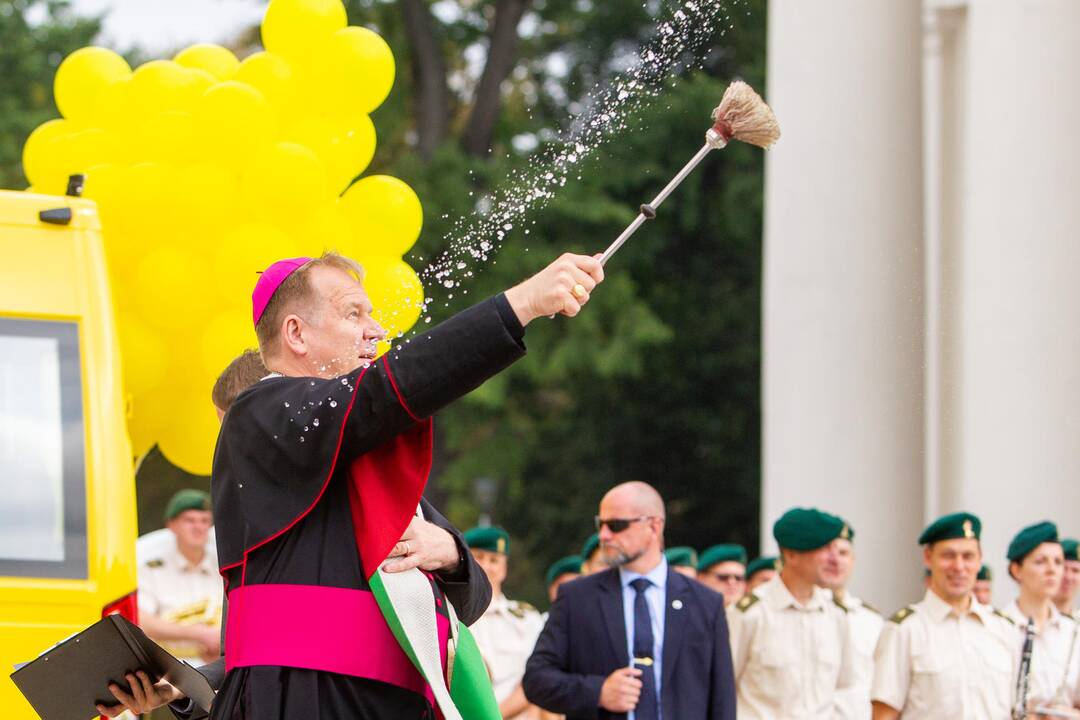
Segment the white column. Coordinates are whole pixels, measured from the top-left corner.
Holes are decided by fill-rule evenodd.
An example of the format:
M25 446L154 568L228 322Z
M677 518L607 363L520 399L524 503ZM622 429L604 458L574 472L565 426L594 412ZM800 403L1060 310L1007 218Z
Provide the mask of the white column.
M963 224L962 337L958 474L953 479L965 504L985 520L984 550L1000 572L996 594L1000 601L1011 599L1014 589L1004 573L1004 551L1009 538L1022 526L1045 518L1056 519L1065 533L1080 534L1080 166L1080 2L1074 0L968 0L967 98Z
M771 526L778 515L793 505L815 505L845 516L856 530L857 565L854 590L886 608L900 607L920 594L920 558L914 541L923 523L923 300L921 137L921 8L918 2L883 0L771 0L769 11L768 97L785 133L767 161L764 268L762 547L772 547Z

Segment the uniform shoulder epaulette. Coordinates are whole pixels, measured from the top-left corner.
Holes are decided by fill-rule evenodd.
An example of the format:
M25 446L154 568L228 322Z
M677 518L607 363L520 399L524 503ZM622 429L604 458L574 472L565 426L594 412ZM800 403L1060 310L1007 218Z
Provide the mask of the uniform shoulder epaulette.
M1074 622L1078 622L1078 618L1075 616L1071 614L1067 613L1060 613L1062 618L1064 618Z
M737 609L743 612L747 611L752 606L759 601L758 597L752 593L749 593L741 598L736 604Z
M997 616L1007 621L1011 625L1016 625L1015 621L1002 611L996 608L992 608L992 613Z
M899 624L915 613L915 608L908 606L901 609L889 618L890 621Z
M164 561L161 559L152 559L145 563L146 567L151 568L158 568L164 566Z
M862 606L866 609L880 616L884 616L882 612L874 606L864 601L863 600Z
M520 601L511 601L508 605L508 611L514 616L522 620L527 614L534 613L539 614L538 610L528 602Z
M834 596L833 601L834 605L844 612L845 614L849 612L848 607L844 604L840 598Z

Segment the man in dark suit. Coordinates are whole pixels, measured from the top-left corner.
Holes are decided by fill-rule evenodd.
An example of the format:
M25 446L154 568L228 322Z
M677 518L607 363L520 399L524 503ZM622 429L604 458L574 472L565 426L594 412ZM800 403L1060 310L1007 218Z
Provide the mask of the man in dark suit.
M565 714L568 719L621 718L632 720L734 720L736 710L735 687L723 596L669 569L663 555L664 503L657 491L645 483L633 482L617 486L604 496L596 519L604 555L612 568L562 585L547 623L528 662L522 686L529 701L552 712Z

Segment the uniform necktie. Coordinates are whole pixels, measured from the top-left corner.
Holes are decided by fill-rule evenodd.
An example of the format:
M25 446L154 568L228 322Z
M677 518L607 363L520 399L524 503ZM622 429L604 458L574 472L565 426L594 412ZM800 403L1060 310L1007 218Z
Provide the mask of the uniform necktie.
M653 585L647 578L639 577L630 583L636 593L634 604L634 631L633 654L635 667L643 671L641 676L642 686L640 699L634 711L636 720L658 720L658 702L653 658L654 642L650 612L646 597L646 590Z

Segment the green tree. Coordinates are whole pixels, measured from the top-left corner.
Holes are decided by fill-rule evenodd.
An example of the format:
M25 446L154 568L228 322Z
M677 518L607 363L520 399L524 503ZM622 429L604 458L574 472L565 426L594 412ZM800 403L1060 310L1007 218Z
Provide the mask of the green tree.
M60 116L53 99L52 87L56 69L67 54L90 43L100 30L101 20L97 17L88 18L76 16L67 0L0 0L0 187L20 189L28 185L21 168L22 147L34 128L45 121Z
M447 411L437 421L438 452L431 490L459 525L473 524L481 511L474 490L477 478L492 478L498 491L492 518L516 536L510 587L536 601L543 599L540 577L549 561L580 548L603 490L618 482L637 477L657 485L668 499L668 540L700 546L737 540L756 550L759 505L761 220L762 152L735 144L710 159L608 266L608 279L580 319L534 323L527 334L530 356ZM554 138L589 101L589 89L611 82L628 51L649 40L666 9L629 2L592 3L584 0L462 2L454 12L434 12L426 2L401 0L396 4L351 2L352 21L371 24L389 38L398 60L398 82L389 102L374 115L381 136L377 168L406 178L425 200L425 232L411 259L418 268L455 238L454 220L477 213L477 197L507 190L507 179L543 159L544 143L532 153L515 147L514 137ZM530 235L513 234L471 282L451 292L429 282L436 320L521 278L561 251L599 252L700 146L708 115L731 78L742 77L763 90L765 46L765 2L735 2L728 33L714 32L703 54L686 60L687 72L641 113L640 130L602 148L547 208L528 217ZM498 48L480 65L465 63L478 47ZM521 19L511 39L500 15Z

